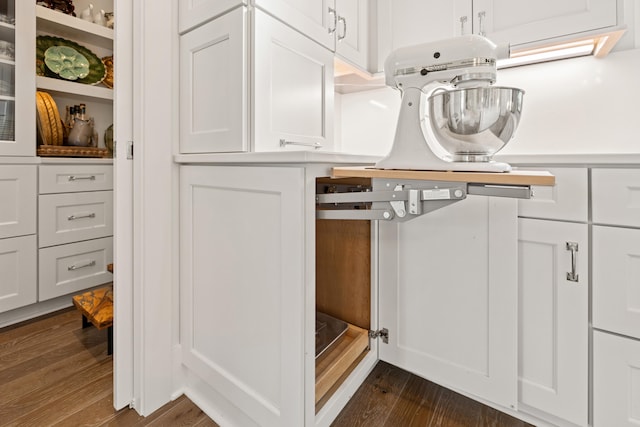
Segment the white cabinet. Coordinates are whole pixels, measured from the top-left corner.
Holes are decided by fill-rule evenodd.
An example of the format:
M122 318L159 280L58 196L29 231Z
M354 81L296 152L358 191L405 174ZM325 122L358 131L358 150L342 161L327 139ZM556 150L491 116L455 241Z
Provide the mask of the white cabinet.
M0 272L2 275L2 280L0 280L0 313L31 304L36 302L37 298L37 262L36 239L35 235L0 239Z
M334 0L255 0L256 6L266 11L327 48L334 50L336 28L338 16L335 9Z
M36 245L37 165L8 164L0 165L0 313L36 302L37 294L37 249Z
M336 0L335 13L337 17L335 27L335 52L341 58L363 70L370 70L369 51L371 28L370 8L375 6L375 2L371 2L368 0Z
M0 3L0 39L5 45L0 53L0 156L34 156L36 135L34 123L35 113L35 79L34 64L35 48L33 44L33 36L35 31L33 3L15 0L8 0Z
M185 153L224 152L235 152L248 151L248 102L247 25L248 13L245 7L240 7L180 37L180 152Z
M584 224L521 218L519 222L519 249L518 253L519 279L519 397L520 403L576 424L586 426L588 421L588 334L588 298L589 288L588 251L588 225ZM521 410L528 410L521 405Z
M301 150L320 149L331 151L333 147L333 112L334 108L333 73L333 56L330 51L315 43L261 11L255 13L255 27L254 40L255 58L252 98L253 135L253 151Z
M379 325L389 330L389 344L379 344L380 358L442 385L469 393L506 407L516 408L517 402L517 289L514 285L517 279L516 200L470 196L466 200L401 224L380 223L379 263L380 303Z
M247 5L247 0L179 0L178 21L178 29L181 34L209 20L221 15L242 4Z
M621 168L621 169L598 168L592 170L593 216L594 224L613 225L640 228L640 169Z
M593 327L640 339L640 229L628 229L616 227L593 226Z
M593 399L593 427L632 427L640 425L640 341L628 339L601 331L594 331L593 356L593 370L594 374L593 383L594 390Z
M217 413L227 406L241 410L236 420L231 413L223 415L233 425L290 426L304 425L304 287L304 169L299 167L218 167L182 166L180 174L180 236L181 278L180 297L182 360L185 367L208 385L207 392L193 400L205 402L216 400Z
M112 280L112 275L107 269L107 265L113 262L113 196L112 165L72 163L67 164L40 164L40 190L38 212L39 279L38 284L38 300L43 301L102 284Z
M556 177L556 185L552 187L533 187L532 199L518 201L519 229L518 236L519 296L519 394L520 410L555 422L553 417L583 426L588 424L589 332L589 241L588 237L589 201L589 170L583 167L563 168L538 168L547 170Z
M37 166L33 165L0 165L0 238L11 237L32 234L36 234L37 172Z
M381 24L390 27L391 49L470 33L485 35L496 43L510 43L513 48L522 45L548 42L552 39L617 25L617 0L572 0L559 2L551 0L535 3L524 1L500 0L465 0L425 2L414 0L391 0L386 2L387 19Z
M185 153L200 153L291 150L333 150L333 53L259 9L248 10L240 7L180 37L180 65L181 71L180 94L180 152Z

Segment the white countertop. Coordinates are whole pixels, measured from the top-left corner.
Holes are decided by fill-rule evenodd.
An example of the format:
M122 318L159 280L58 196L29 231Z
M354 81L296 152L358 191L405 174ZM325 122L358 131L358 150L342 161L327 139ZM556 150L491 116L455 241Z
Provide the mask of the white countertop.
M335 164L367 165L376 163L381 157L377 156L356 155L344 153L313 151L279 151L277 152L259 152L237 153L199 154L183 154L174 156L175 163L184 164L244 164L248 163L255 164L307 164L312 163Z
M618 154L540 154L498 155L494 156L494 160L520 166L532 165L541 166L558 166L562 165L571 166L597 166L601 165L624 166L640 166L640 153Z
M113 158L83 158L61 157L41 157L35 156L25 157L17 156L13 157L7 156L0 156L0 164L113 164Z

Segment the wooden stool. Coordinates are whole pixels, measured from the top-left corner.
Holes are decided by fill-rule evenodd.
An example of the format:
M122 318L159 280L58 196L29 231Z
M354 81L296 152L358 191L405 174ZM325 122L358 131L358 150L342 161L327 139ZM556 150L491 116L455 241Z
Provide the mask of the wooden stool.
M83 293L72 297L73 302L76 307L82 314L82 325L83 329L93 324L99 330L107 328L108 338L108 345L107 354L110 355L113 353L113 290L112 286L108 286Z

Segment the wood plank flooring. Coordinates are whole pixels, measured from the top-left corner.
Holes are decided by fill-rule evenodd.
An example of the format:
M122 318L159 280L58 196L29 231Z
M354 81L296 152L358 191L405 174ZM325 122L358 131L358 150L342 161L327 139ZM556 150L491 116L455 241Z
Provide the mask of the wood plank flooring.
M106 330L100 331L94 328L81 329L81 316L75 309L71 308L35 320L0 329L0 425L5 426L168 426L218 426L185 396L166 405L145 419L129 408L114 411L112 404L112 357L106 355ZM451 427L522 427L530 425L380 361L334 423L332 427L428 427L432 426Z
M133 410L127 408L115 412L112 401L113 377L112 357L106 355L107 338L106 330L100 331L93 327L81 329L81 316L77 310L70 308L39 319L0 329L0 426L32 426L36 427L55 426L196 426L200 427L217 426L209 417L184 396L166 405L146 418L140 416Z

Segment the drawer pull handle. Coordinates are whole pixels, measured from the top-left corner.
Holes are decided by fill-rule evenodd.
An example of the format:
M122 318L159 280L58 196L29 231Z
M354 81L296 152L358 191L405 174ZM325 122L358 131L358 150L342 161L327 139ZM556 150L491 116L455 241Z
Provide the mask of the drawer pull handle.
M577 255L578 247L578 243L574 242L566 242L566 250L571 251L571 271L566 273L566 278L568 281L577 282L579 281L579 277L576 271Z
M94 260L84 264L76 265L75 264L70 266L68 266L68 271L73 271L84 268L92 267L96 265L96 261Z
M68 177L68 181L74 182L72 181L87 180L94 181L96 180L96 176L95 175L85 176L77 176L71 175Z
M280 139L280 147L285 147L288 145L292 145L303 146L312 147L316 149L322 148L322 144L318 142L303 142L287 141L284 139Z
M79 219L88 218L95 218L97 214L93 213L89 213L91 214L81 215L72 215L68 216L68 220L70 221Z

